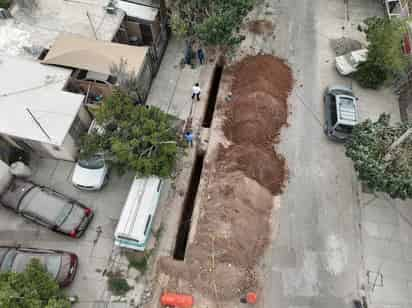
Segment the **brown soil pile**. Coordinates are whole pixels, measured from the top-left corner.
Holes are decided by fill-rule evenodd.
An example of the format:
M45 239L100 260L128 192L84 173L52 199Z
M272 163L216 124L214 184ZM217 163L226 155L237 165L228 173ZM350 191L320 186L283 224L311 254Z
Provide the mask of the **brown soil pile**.
M256 264L270 241L271 233L270 221L274 202L274 195L281 193L286 175L284 159L274 151L273 144L277 142L280 130L286 123L288 113L287 98L293 84L291 71L282 61L271 56L256 56L247 58L230 69L232 76L231 101L218 100L219 116L224 118L222 130L231 144L227 147L218 144L216 159L212 158L203 169L207 185L197 196L201 198L200 211L195 232L192 240L187 248L185 262L178 265L169 259L162 260L161 269L170 274L174 280L173 285L181 285L181 281L186 281L192 291L222 301L238 299L248 291L255 291L259 289L259 275L255 272ZM225 97L221 92L220 97Z
M288 114L287 99L293 84L292 74L288 66L282 61L271 56L256 56L246 58L231 69L233 75L232 92L232 99L224 105L222 111L225 117L223 128L226 138L232 143L228 148L219 145L217 159L213 164L214 168L209 177L209 183L207 189L207 201L203 202L194 240L188 249L187 257L191 279L194 286L203 293L224 300L231 299L259 287L258 280L254 272L258 259L263 253L270 240L270 219L274 203L274 195L281 193L286 175L285 160L274 151L273 144L277 143L280 130L286 123Z
M285 162L282 156L276 154L273 149L273 143L277 142L281 127L286 124L288 112L287 99L293 83L292 75L289 67L280 60L271 56L258 56L256 57L248 57L239 64L234 71L233 96L226 113L227 119L224 125L224 132L227 138L232 141L233 145L219 152L221 168L228 172L236 170L241 170L249 177L256 180L259 184L270 190L274 195L281 192L286 173L285 168Z
M269 33L273 32L273 25L271 21L265 20L256 20L248 23L248 27L249 31L255 34L260 34Z

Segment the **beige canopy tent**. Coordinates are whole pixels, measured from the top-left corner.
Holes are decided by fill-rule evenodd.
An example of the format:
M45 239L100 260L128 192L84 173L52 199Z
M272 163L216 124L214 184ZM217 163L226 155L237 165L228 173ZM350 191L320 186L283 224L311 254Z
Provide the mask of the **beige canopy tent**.
M60 34L48 52L42 63L87 70L108 75L110 75L110 70L113 65L120 64L121 60L126 64L127 71L138 73L144 63L148 48L142 47L132 46L110 42L100 41L71 34Z

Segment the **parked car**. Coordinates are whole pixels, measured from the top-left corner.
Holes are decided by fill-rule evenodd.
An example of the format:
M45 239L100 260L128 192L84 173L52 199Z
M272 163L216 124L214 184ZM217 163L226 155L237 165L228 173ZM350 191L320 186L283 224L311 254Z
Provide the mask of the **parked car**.
M100 73L91 71L88 71L86 74L85 78L83 80L91 82L94 82L111 86L116 84L116 80L117 78L113 76Z
M74 169L72 177L72 182L74 186L80 189L87 190L100 190L106 182L108 174L108 167L103 154L98 154L94 155L87 159L82 159L77 162ZM102 133L103 129L96 122L96 120L94 120L91 125L88 133L94 131Z
M359 64L360 64L366 61L367 57L367 49L362 49L354 51L353 51L341 56L336 57L335 60L336 68L338 72L342 75L348 75L352 73L357 71Z
M9 271L18 272L23 272L28 264L35 258L39 260L39 261L51 275L61 287L69 285L73 280L77 271L78 261L78 257L74 254L69 252L47 249L25 248L10 246L0 246L0 271L3 272Z
M351 134L353 128L358 122L358 114L357 99L351 89L341 86L327 87L324 95L325 123L324 131L328 137L336 141L344 142Z
M74 238L78 238L84 233L94 214L92 209L75 200L46 187L39 186L29 181L17 178L10 173L9 168L4 162L0 161L0 204L11 209L22 216L48 228L54 231L68 235Z

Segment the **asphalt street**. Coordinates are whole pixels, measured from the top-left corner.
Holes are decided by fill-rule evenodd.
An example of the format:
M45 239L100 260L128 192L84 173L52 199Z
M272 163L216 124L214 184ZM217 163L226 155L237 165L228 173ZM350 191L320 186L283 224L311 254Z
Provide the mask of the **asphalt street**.
M350 23L347 16L350 11L343 0L281 0L272 2L274 9L277 13L274 17L276 39L273 47L275 54L287 60L293 69L296 83L290 98L290 108L289 127L283 130L279 148L286 158L289 170L289 178L286 189L280 200L280 207L274 215L273 223L274 227L273 244L266 259L265 307L287 307L291 308L306 307L326 308L335 307L353 307L352 300L359 298L359 277L361 273L360 218L357 191L357 182L351 163L345 156L343 146L327 140L323 133L323 113L322 98L324 89L330 82L351 86L350 80L339 77L333 68L333 52L329 45L329 36L342 37ZM364 5L369 5L374 1L364 1ZM358 7L362 1L353 1Z

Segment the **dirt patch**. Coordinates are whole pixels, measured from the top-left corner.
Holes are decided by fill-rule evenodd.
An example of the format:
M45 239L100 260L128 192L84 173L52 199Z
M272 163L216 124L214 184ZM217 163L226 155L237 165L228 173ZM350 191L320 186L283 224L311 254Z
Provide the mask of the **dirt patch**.
M185 281L192 289L186 291L194 291L217 301L237 300L247 292L259 290L260 286L257 264L270 241L272 212L275 202L274 195L281 194L286 176L285 159L274 150L274 144L278 142L280 130L286 123L288 114L287 99L293 84L292 74L288 66L282 61L272 56L261 55L247 58L225 71L222 82L230 82L232 95L229 101L225 99L227 93L219 92L218 109L216 116L223 120L222 127L215 128L217 135L222 130L226 139L219 143L210 145L213 155L208 152L203 171L203 187L197 196L201 198L196 229L187 249L184 264L163 260L163 271L174 277L176 285L183 285L178 281Z
M255 21L250 21L247 26L249 31L252 33L257 34L263 34L272 33L274 27L272 22L267 20L253 20Z

